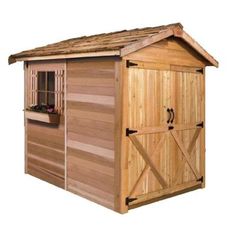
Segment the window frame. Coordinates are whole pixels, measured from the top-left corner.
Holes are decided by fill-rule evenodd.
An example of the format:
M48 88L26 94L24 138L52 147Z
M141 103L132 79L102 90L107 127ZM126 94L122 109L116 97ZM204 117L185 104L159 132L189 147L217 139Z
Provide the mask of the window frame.
M40 104L39 99L40 99L39 97L39 93L44 93L45 95L44 100L46 105L51 105L55 106L56 94L55 85L56 79L56 75L55 71L37 71L37 94L38 92L37 97L37 105L41 105L43 103L41 102ZM45 73L45 83L44 81L45 85L44 84L45 88L44 90L39 89L39 82L40 76L39 78L39 73ZM54 75L53 80L54 80L53 85L54 89L52 90L48 90L49 86L49 82L48 82L50 78L49 78L48 74L51 73L55 74ZM48 98L50 93L53 94L54 94L54 100L53 104L49 104L49 100Z
M53 72L55 73L54 80L54 102L55 106L54 108L57 113L62 114L64 113L65 101L65 91L64 91L66 87L65 82L65 78L66 64L63 62L52 63L46 62L29 62L26 69L26 85L25 96L26 94L25 101L25 109L26 109L33 105L38 105L38 72Z

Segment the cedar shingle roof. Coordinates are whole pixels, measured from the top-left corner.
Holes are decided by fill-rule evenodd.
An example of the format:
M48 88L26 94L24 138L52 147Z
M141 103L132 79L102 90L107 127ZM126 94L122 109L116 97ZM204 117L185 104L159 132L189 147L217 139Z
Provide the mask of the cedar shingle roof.
M182 27L182 25L178 23L172 24L164 26L150 27L139 29L126 30L120 31L89 36L84 36L70 39L40 47L31 50L27 50L10 56L16 58L25 57L33 57L55 55L78 53L94 52L107 51L118 50L126 46L144 38L158 33L161 31L178 25L178 26Z
M30 58L37 58L48 57L47 60L51 56L58 56L58 58L70 58L71 54L72 56L71 58L75 57L80 54L89 53L96 53L101 52L100 57L104 51L104 55L112 55L111 51L112 52L119 51L119 53L113 55L121 55L120 51L130 47L134 51L132 48L133 45L137 45L137 50L148 44L145 40L151 38L148 43L152 42L154 40L158 41L163 38L158 39L159 35L167 31L167 35L163 37L168 37L174 34L175 29L181 29L182 32L183 27L180 23L171 24L155 27L150 27L138 29L126 30L108 33L99 34L90 36L84 36L70 39L29 50L23 51L19 53L9 56L9 64L13 63L19 60L24 60ZM214 59L203 49L198 45L200 49L199 53L203 55L203 56L208 55L206 59L214 65ZM130 52L129 49L125 51L127 55ZM194 42L191 46L194 48L195 44ZM195 48L197 51L199 50Z

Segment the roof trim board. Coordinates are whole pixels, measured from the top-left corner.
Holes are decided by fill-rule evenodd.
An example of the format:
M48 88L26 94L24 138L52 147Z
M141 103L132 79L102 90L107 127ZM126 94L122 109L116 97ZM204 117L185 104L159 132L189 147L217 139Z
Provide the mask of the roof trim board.
M147 37L144 39L140 40L137 42L131 44L125 47L120 50L120 54L122 57L127 55L131 53L141 49L152 44L160 41L173 35L173 30L171 29L166 29L168 30L163 30L163 31L157 34L155 34L152 36Z
M212 65L216 67L220 66L219 65L218 61L213 58L201 45L197 42L188 34L182 29L175 27L173 30L174 36L182 39L194 49L208 61Z
M29 57L12 58L10 55L9 60L9 64L16 63L14 62L21 61L32 61L47 60L66 59L85 58L91 57L95 57L114 56L120 56L120 52L119 50L116 50L112 51L106 51L96 52L80 53L56 55L43 56Z

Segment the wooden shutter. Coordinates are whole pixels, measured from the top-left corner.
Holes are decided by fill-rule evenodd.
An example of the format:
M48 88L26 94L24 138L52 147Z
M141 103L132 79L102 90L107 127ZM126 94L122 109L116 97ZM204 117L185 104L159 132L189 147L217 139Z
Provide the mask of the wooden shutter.
M64 99L64 70L56 70L55 73L55 109L59 114L63 114L64 110L64 105L63 107Z
M37 103L38 96L37 91L37 70L31 70L30 72L30 76L28 80L28 85L29 91L28 98L28 102L27 106L36 105Z

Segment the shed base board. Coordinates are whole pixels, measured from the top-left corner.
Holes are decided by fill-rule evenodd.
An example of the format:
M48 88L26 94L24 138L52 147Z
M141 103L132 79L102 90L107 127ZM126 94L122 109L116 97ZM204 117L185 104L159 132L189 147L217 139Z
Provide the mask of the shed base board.
M201 183L197 183L196 185L188 188L176 191L177 192L167 194L157 197L141 202L137 203L138 204L133 204L128 207L129 210L132 209L149 204L162 200L169 198L185 193L198 189L203 188Z
M45 170L34 168L29 169L28 167L26 174L34 177L44 181L55 186L60 188L65 189L64 179L49 172Z

